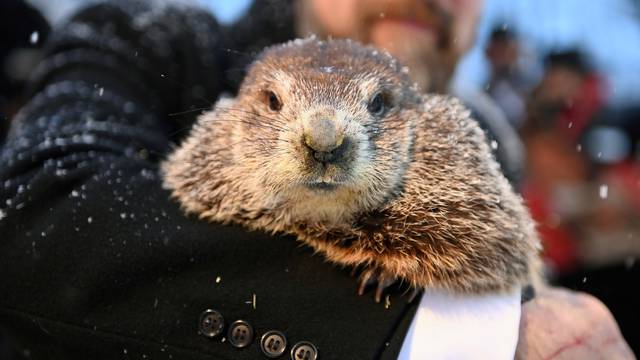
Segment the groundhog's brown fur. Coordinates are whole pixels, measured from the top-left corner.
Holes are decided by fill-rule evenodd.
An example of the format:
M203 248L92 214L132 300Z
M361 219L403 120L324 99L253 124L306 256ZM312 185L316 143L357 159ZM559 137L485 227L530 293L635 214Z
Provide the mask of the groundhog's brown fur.
M237 97L219 101L214 110L201 116L190 135L163 165L166 185L187 211L210 221L241 224L251 229L294 234L335 263L346 265L363 265L389 278L400 279L418 288L429 287L460 293L477 293L505 291L532 281L537 262L538 239L530 216L493 159L483 133L458 100L445 96L421 94L409 81L407 70L388 55L347 40L321 41L306 39L268 48L251 67ZM342 161L335 164L317 164L304 146L307 119L319 116L332 119L338 132L351 141ZM386 112L378 117L367 110L373 96L383 92Z

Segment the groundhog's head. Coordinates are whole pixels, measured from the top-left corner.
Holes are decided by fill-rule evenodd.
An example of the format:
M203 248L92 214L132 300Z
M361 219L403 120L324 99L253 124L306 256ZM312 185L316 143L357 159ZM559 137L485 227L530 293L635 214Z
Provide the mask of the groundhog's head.
M187 141L182 152L192 152L191 163L202 160L224 164L208 170L208 176L223 177L229 182L243 181L229 188L250 193L242 196L246 205L257 203L256 197L268 199L268 206L286 207L288 215L297 220L344 221L352 215L378 207L401 191L404 171L410 159L414 125L411 121L420 102L418 91L410 82L407 70L388 54L347 40L320 41L309 38L266 49L251 66L236 98L219 102L214 111L203 116L195 130L197 140ZM210 179L194 181L191 168L175 170L176 176L183 176L193 187L196 182L200 190L191 188L191 192L207 197L206 183L217 188L220 184ZM206 133L218 134L216 138L208 139ZM218 203L211 200L201 199L200 203ZM206 150L213 146L222 148L215 151ZM228 193L219 196L232 196Z

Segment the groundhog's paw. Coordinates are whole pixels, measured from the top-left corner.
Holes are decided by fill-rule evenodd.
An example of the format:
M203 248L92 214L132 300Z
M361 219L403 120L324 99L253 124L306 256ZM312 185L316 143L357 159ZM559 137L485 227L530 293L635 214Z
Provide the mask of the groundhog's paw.
M383 296L391 286L399 282L398 278L382 269L377 267L365 267L360 273L358 277L358 289L357 291L358 295L363 295L371 288L375 287L374 299L377 303L381 302ZM414 288L410 288L409 291L408 302L412 302L420 292L420 289ZM357 268L354 268L353 275L357 272Z

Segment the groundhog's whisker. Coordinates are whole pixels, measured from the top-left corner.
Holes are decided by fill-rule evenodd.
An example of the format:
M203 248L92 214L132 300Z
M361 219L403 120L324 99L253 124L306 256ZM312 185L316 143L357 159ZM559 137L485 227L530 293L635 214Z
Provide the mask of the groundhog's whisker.
M290 119L286 117L281 115L286 121L283 121L274 117L272 117L258 113L257 111L250 111L243 109L239 108L227 107L222 108L225 110L231 111L235 111L240 113L253 115L255 116L275 122L275 123L286 124Z
M254 121L250 119L247 119L240 114L226 113L227 117L229 117L233 119L241 119L249 124L261 124L267 126L272 126L273 128L283 130L288 124L284 122L272 121L268 122L264 121L258 122L260 121ZM264 119L271 120L271 119L267 117L263 117Z
M260 143L264 145L268 145L271 148L280 148L276 145L283 143L287 143L294 144L290 139L284 139L276 137L255 137L245 136L241 142ZM245 150L248 151L250 150Z
M218 118L214 120L217 122L232 122L241 123L253 126L281 131L285 131L285 128L273 124L254 122L252 121L239 118Z
M187 114L198 111L203 111L208 110L211 108L209 107L199 107L201 108L196 108L182 111L173 113L166 114L170 117L177 116L178 116Z
M212 155L217 155L224 152L228 152L230 148L235 147L233 146L239 145L245 143L255 143L256 141L255 139L247 138L243 138L243 139L233 143L229 144L224 148L213 150L211 152ZM251 152L246 152L245 155L250 153Z

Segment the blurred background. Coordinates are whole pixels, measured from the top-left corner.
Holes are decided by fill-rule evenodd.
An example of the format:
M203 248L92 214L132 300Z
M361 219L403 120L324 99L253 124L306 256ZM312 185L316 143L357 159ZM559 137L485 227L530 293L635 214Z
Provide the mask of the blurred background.
M640 354L640 289L640 155L640 1L636 0L518 0L485 0L473 47L458 65L450 87L461 89L478 89L491 97L520 136L526 148L525 173L521 191L538 225L544 243L549 275L554 283L594 294L610 308L633 350ZM49 31L87 1L75 0L1 0L0 5L0 140L6 132L11 118L24 102L25 83L41 55L41 49ZM231 25L251 8L252 0L180 0L210 9L223 25Z

